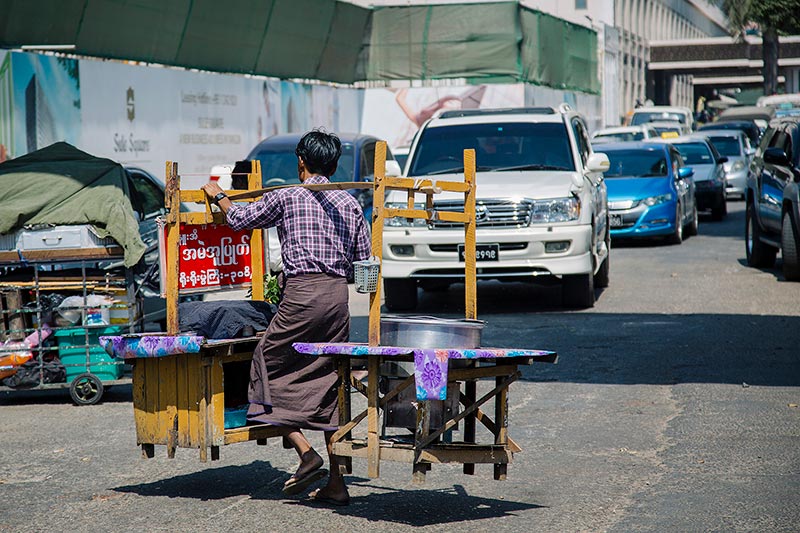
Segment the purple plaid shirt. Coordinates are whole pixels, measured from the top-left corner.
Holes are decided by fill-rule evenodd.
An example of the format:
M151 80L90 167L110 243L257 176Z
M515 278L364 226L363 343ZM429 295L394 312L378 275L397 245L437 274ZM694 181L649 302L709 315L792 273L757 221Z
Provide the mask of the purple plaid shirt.
M284 270L287 277L310 273L323 273L348 278L352 277L352 261L368 259L371 254L371 239L362 210L357 200L346 191L321 191L313 192L296 186L266 193L261 200L244 205L235 204L227 211L227 222L234 230L276 227L281 244ZM320 184L330 182L325 176L313 176L306 179L305 184Z

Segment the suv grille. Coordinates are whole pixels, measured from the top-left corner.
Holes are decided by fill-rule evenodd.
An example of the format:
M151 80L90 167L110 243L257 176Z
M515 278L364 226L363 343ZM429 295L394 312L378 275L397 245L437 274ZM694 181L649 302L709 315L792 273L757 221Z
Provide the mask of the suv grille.
M532 200L487 199L476 201L476 211L477 227L517 227L526 226L530 223ZM464 211L463 201L455 200L451 201L441 201L435 202L435 208L449 211L460 212ZM429 224L430 229L441 229L462 228L463 224L459 223L439 221L435 221Z

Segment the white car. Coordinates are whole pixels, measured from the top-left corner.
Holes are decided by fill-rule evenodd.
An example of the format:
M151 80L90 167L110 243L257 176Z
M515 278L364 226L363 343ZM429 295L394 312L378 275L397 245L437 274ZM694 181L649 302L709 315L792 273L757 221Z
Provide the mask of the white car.
M634 126L639 125L647 125L654 122L679 122L684 133L688 133L695 129L693 115L690 109L685 107L671 106L648 106L635 109L630 121L630 125Z
M606 142L622 142L639 141L659 137L659 134L651 127L643 125L641 126L632 126L612 127L599 130L592 135L592 143L596 144Z
M533 281L541 277L561 280L564 305L570 307L592 307L595 301L595 287L607 287L609 272L609 235L606 187L602 173L609 168L606 154L593 153L584 119L564 104L559 108L532 108L447 111L423 124L412 145L406 169L407 177L463 181L463 149L476 149L477 173L477 276L479 280ZM427 224L422 220L409 221L396 218L385 222L382 270L387 308L391 310L411 310L417 305L417 287L436 289L464 280L463 245L463 225L438 221ZM452 210L463 210L463 194L445 193L435 196L435 205ZM388 207L406 206L406 192L390 190L385 198Z

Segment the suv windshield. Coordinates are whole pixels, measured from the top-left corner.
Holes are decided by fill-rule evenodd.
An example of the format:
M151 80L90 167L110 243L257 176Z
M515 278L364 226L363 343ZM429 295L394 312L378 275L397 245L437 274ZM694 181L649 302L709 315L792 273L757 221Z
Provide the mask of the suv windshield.
M639 125L646 124L650 122L671 121L675 121L685 125L686 121L686 117L683 113L669 112L662 112L635 112L632 117L631 121L631 125Z
M480 171L547 170L574 171L574 164L566 127L562 122L556 123L496 123L460 125L426 128L417 144L409 175L414 176L463 171L463 149L476 149L476 163Z
M255 154L255 159L261 160L262 172L262 179L265 186L273 186L285 184L300 184L297 172L297 157L294 152L294 148L290 149L280 148L267 148ZM354 181L354 148L352 144L342 144L342 152L336 172L331 178L331 182L347 182Z
M677 143L673 145L677 148L686 165L713 164L714 160L711 153L708 148L704 143Z
M610 162L609 170L604 172L605 178L630 177L666 177L668 174L668 165L665 154L662 150L652 150L643 149L639 150L621 151L623 150L610 150L606 152ZM602 149L598 148L597 151L602 152Z
M709 136L709 139L720 154L724 156L732 156L737 157L741 156L739 140L735 137L723 136Z

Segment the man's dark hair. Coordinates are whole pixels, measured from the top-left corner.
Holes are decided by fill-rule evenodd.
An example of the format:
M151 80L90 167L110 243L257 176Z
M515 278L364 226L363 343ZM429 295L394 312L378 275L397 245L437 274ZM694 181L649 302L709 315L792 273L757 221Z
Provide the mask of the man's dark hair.
M307 169L312 173L330 177L335 171L337 166L338 160L341 155L341 143L338 137L334 134L316 130L312 130L303 135L298 144L295 151L296 155L302 159Z

